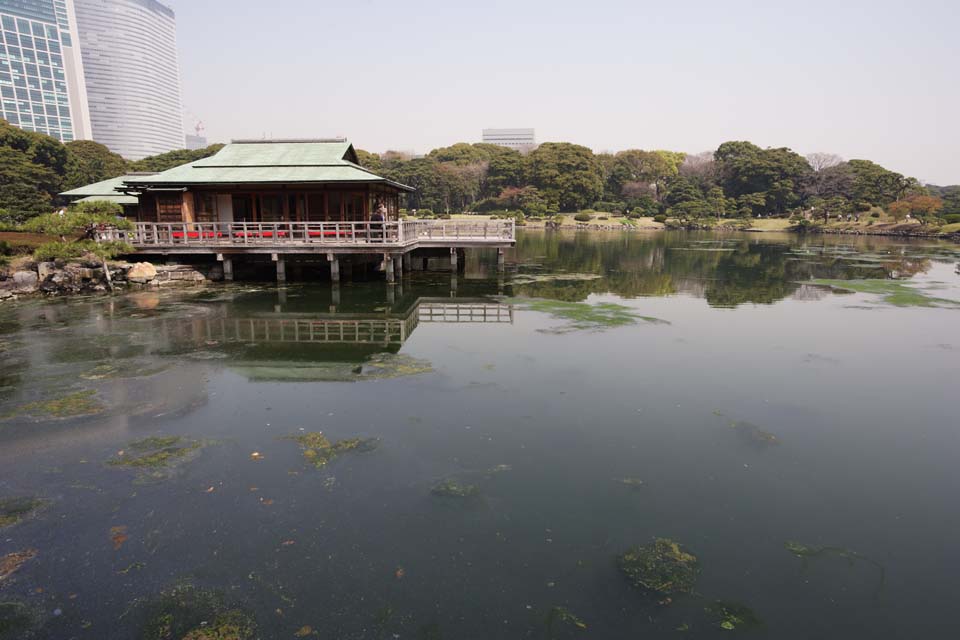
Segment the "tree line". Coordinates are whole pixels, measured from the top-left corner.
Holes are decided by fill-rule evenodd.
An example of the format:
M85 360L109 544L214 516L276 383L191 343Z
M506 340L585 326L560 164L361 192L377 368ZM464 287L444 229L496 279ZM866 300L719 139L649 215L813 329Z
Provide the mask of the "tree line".
M408 198L408 208L442 213L481 212L500 210L519 211L531 217L589 209L640 216L664 215L678 218L779 216L802 213L810 217L836 217L881 209L896 217L960 216L960 186L938 187L922 183L865 159L845 160L833 154L817 153L804 157L787 148L762 148L745 140L722 143L713 153L689 154L671 151L630 149L616 153L596 153L584 146L567 143L546 143L527 154L495 145L459 143L434 150L419 159L396 151L380 154L358 151L362 165L391 179L417 188Z
M0 224L14 224L50 212L62 203L58 193L137 171L160 171L211 155L224 145L214 145L197 151L179 150L131 162L98 143L86 140L73 141L65 144L52 137L19 129L0 119Z
M763 148L746 141L725 142L712 152L691 155L675 151L630 149L616 153L595 153L587 147L569 143L545 143L527 154L496 145L459 143L416 157L394 151L378 154L357 150L361 164L376 173L418 189L408 196L407 209L443 213L511 211L535 217L590 209L634 216L669 216L682 219L803 214L809 217L855 215L881 209L895 217L941 218L960 223L960 194L960 186L940 187L924 184L865 159L846 160L831 154L800 155L787 148ZM15 223L48 212L61 203L57 193L136 171L161 171L214 154L222 144L195 151L179 150L131 163L93 140L61 143L55 138L19 129L0 119L0 223Z

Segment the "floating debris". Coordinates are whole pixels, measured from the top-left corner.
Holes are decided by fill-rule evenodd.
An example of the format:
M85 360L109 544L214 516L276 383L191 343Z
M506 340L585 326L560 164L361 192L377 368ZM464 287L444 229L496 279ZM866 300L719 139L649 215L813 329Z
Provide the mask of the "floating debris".
M716 601L710 606L703 610L712 617L716 625L726 630L748 629L762 627L763 623L753 610L746 606L738 603L721 601Z
M632 477L625 477L618 480L620 484L626 487L634 490L643 488L645 484L643 480L638 478Z
M25 564L37 557L38 551L34 549L28 549L23 551L11 553L7 555L0 557L0 584L4 581L18 571Z
M0 529L13 526L32 516L46 504L45 500L37 498L30 498L23 497L19 498L14 498L0 499Z
M670 539L658 538L651 544L632 548L618 558L618 565L633 585L653 594L666 596L692 592L699 573L699 564L695 556L682 550L680 544Z
M104 411L104 407L96 399L96 390L84 390L54 399L33 402L21 406L8 415L0 416L0 420L23 416L31 417L38 420L53 420L96 415Z
M134 571L139 571L147 567L146 563L140 562L134 562L123 569L116 571L117 575L126 575Z
M108 461L107 465L140 470L139 479L144 480L168 478L180 466L193 459L205 443L176 436L155 436L132 442L127 445L127 449L119 452L116 457Z
M587 625L582 620L568 609L561 606L556 606L551 608L547 616L546 624L549 638L555 638L559 628L566 626L570 626L580 630L587 630Z
M308 625L304 625L304 626L294 633L294 637L300 638L304 638L309 636L316 635L312 627Z
M844 280L828 279L816 279L808 282L810 284L828 287L837 292L848 292L870 294L880 296L883 303L900 307L929 307L960 308L960 301L929 296L924 290L901 281L881 279Z
M466 498L474 498L480 496L480 491L477 485L471 485L462 484L453 479L446 479L432 487L431 494L439 497L465 499Z
M603 303L591 304L583 302L573 302L536 298L513 298L505 301L523 309L547 314L555 318L564 320L568 323L558 328L539 330L543 333L563 334L578 331L601 331L606 329L636 324L640 321L659 324L670 324L665 321L652 317L639 315L632 308L612 303Z
M332 443L320 432L310 432L298 435L284 438L295 441L301 446L305 459L319 469L324 467L335 458L345 453L363 453L373 451L378 447L380 442L379 438L349 438Z
M189 583L180 583L147 605L147 620L143 632L139 637L143 640L251 640L257 635L257 626L253 616L239 609L226 606L220 594L198 588Z
M129 538L127 534L127 526L115 526L110 529L110 539L113 545L114 550L118 551Z

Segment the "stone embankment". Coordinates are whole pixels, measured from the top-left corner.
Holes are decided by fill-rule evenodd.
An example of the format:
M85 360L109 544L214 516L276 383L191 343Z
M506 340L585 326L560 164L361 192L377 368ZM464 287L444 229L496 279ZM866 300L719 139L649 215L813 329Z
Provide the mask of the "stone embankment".
M0 273L0 302L17 299L22 296L39 295L65 295L106 292L109 288L103 266L90 262L42 262L22 265L15 270ZM200 284L223 279L222 267L218 264L210 265L157 265L147 262L134 263L110 262L109 267L113 287L118 290Z

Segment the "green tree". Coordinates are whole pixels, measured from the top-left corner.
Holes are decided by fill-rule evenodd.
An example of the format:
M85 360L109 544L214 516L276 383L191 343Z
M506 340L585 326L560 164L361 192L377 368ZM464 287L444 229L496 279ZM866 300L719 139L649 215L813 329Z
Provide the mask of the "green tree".
M905 177L901 174L888 170L872 161L855 159L847 163L853 176L852 195L855 202L862 202L877 206L885 207L904 196L912 188L916 188L916 181Z
M600 199L603 193L603 182L602 169L590 149L569 143L544 143L526 157L526 179L529 184L538 188L547 202L555 206L561 211L577 211Z
M130 170L137 172L158 172L165 171L174 167L199 160L213 155L223 148L224 144L215 144L199 150L177 150L146 158L130 163Z
M49 168L32 161L26 153L9 147L0 146L0 209L7 210L10 218L19 221L51 211L53 197L58 191L61 180L59 175Z
M360 149L355 149L361 166L369 170L377 173L382 170L382 162L381 157L377 154Z
M813 171L806 159L786 148L762 149L748 142L739 141L722 143L715 153L721 183L727 195L738 199L743 196L758 194L763 195L765 211L756 213L772 212L780 214L801 203L806 188L813 176ZM750 208L754 210L757 199L751 198Z
M118 154L111 152L105 145L89 140L79 140L70 142L65 145L67 155L66 172L62 190L68 190L120 176L126 173L128 165L127 161Z

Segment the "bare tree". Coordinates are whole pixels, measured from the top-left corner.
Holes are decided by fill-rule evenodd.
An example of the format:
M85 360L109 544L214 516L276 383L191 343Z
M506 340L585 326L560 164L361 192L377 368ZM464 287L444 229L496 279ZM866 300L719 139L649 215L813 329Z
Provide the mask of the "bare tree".
M679 168L679 174L691 180L703 189L709 188L710 185L714 183L717 177L717 167L714 158L713 152L709 151L700 153L687 155L683 163Z
M825 169L836 166L844 162L843 158L835 154L818 152L816 153L812 153L806 156L806 159L815 172L819 172Z

